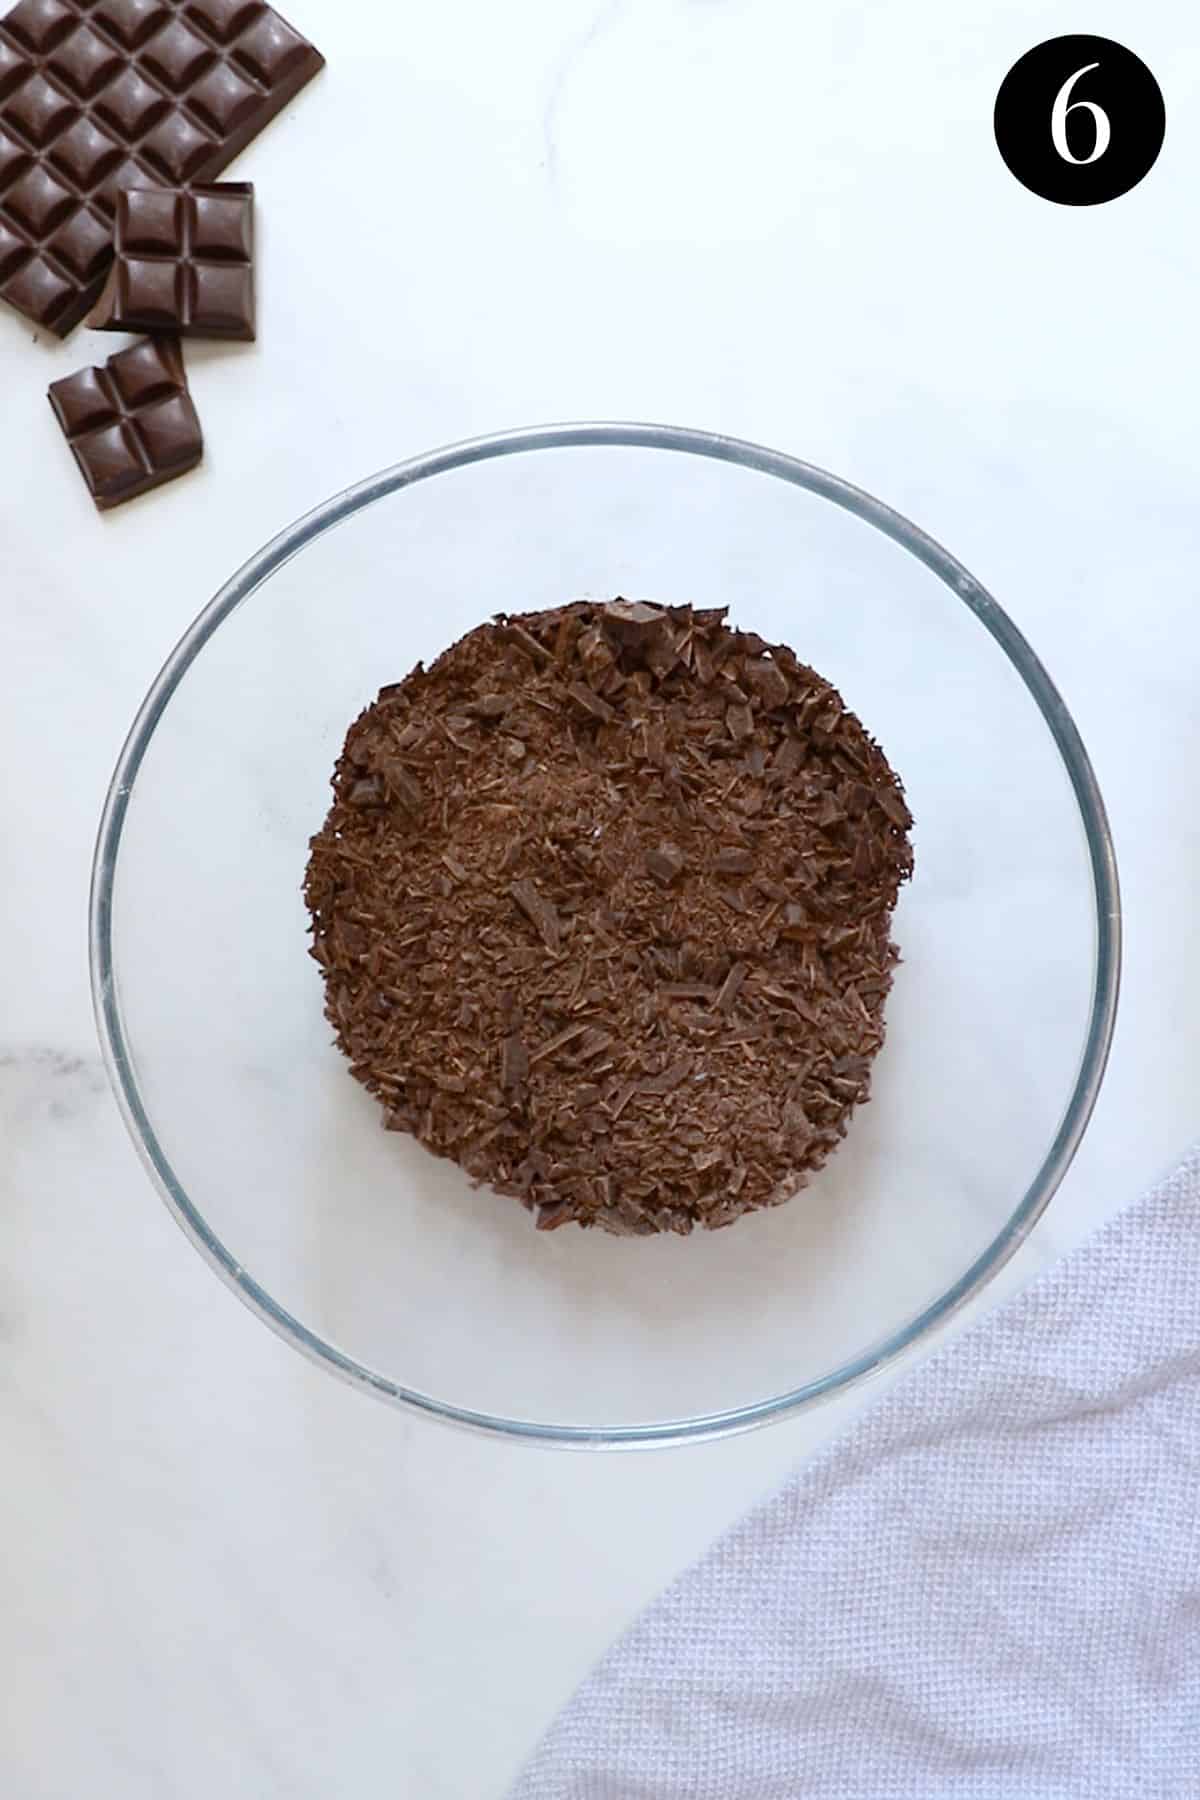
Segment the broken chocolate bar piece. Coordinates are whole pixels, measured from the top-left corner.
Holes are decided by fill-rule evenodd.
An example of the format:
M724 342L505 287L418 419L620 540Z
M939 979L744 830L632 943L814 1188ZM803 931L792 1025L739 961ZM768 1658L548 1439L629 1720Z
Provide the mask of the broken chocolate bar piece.
M184 189L160 187L125 189L117 196L113 264L100 300L85 321L89 328L100 330L172 333L181 337L255 340L255 303L253 257L253 185L246 183L225 183Z
M118 193L127 188L211 182L324 65L322 56L263 0L23 0L0 21L0 296L33 321L65 338L101 292L112 257L112 227Z
M203 443L200 425L188 390L180 348L172 339L145 340L113 356L103 367L85 368L51 385L48 397L98 509L108 510L190 470L201 461Z

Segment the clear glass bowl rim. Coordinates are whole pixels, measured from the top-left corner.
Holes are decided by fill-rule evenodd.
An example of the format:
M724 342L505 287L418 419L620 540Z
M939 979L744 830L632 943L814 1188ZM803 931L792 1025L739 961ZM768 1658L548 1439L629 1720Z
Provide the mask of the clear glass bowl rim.
M968 1303L1017 1251L1052 1199L1083 1137L1103 1080L1116 1019L1121 959L1121 914L1115 851L1102 797L1080 735L1057 689L1026 639L986 589L950 554L918 527L875 497L817 466L744 440L687 427L613 421L550 424L506 431L453 444L399 463L337 494L279 534L243 565L201 612L168 657L130 728L109 787L96 843L90 892L89 951L93 1003L103 1057L121 1114L148 1174L183 1231L219 1275L271 1329L315 1363L394 1404L482 1433L541 1445L592 1448L649 1447L716 1438L782 1419L884 1368ZM822 1377L772 1397L715 1413L652 1423L610 1426L543 1422L492 1416L406 1388L326 1342L271 1297L211 1230L171 1168L139 1092L118 999L113 956L113 889L128 805L144 755L176 688L217 628L274 573L326 532L405 487L472 464L535 451L598 446L664 451L700 456L762 473L819 495L885 534L927 566L979 620L1020 675L1055 741L1077 801L1090 859L1096 906L1096 958L1089 1019L1080 1066L1061 1124L1038 1170L1001 1231L949 1289L900 1328Z

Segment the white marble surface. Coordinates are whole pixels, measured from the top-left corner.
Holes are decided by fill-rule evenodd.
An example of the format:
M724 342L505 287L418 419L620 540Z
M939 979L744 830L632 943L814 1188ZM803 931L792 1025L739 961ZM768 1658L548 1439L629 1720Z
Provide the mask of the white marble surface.
M167 649L220 582L272 532L346 482L434 443L548 417L631 416L700 424L767 441L840 471L921 521L985 580L1035 642L1075 712L1107 795L1121 858L1128 926L1124 1007L1110 1076L1089 1138L1048 1217L989 1298L1022 1280L1163 1168L1194 1134L1200 1076L1195 910L1200 850L1191 786L1199 763L1194 305L1200 261L1191 220L1200 150L1200 55L1183 0L1093 5L1086 28L1124 38L1150 62L1167 93L1168 145L1146 184L1116 205L1072 213L1040 203L1010 180L990 141L991 99L1009 63L1050 30L1038 0L805 8L767 0L460 0L414 10L365 0L292 9L328 55L330 69L236 166L258 184L262 226L261 344L197 350L191 368L210 447L204 472L103 521L93 515L44 403L45 383L91 357L96 339L49 347L14 315L0 316L0 569L4 984L0 1018L0 1664L0 1791L16 1800L111 1794L125 1800L498 1797L535 1736L612 1632L731 1516L848 1416L857 1399L751 1438L674 1453L609 1459L498 1447L405 1418L349 1393L272 1338L205 1270L152 1193L117 1120L95 1046L87 991L84 910L94 825L123 731ZM383 323L376 329L301 248L314 223L348 247Z

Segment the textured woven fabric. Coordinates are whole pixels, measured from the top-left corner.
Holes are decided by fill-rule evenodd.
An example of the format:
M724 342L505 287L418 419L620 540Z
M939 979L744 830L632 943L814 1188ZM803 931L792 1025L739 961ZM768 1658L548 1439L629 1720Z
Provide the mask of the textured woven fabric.
M724 1538L649 1609L581 1687L517 1784L513 1800L999 1800L1195 1800L1200 1794L1200 1157L1196 1157L1013 1301L931 1358Z

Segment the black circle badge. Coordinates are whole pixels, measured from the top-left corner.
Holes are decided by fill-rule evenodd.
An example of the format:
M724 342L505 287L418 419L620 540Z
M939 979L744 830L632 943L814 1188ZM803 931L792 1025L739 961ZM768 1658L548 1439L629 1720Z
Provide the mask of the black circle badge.
M999 90L994 108L994 131L1000 154L1012 174L1028 189L1047 200L1064 205L1097 205L1122 196L1143 179L1158 157L1165 135L1165 106L1155 76L1134 52L1105 37L1069 34L1043 42L1022 56L1008 72Z

